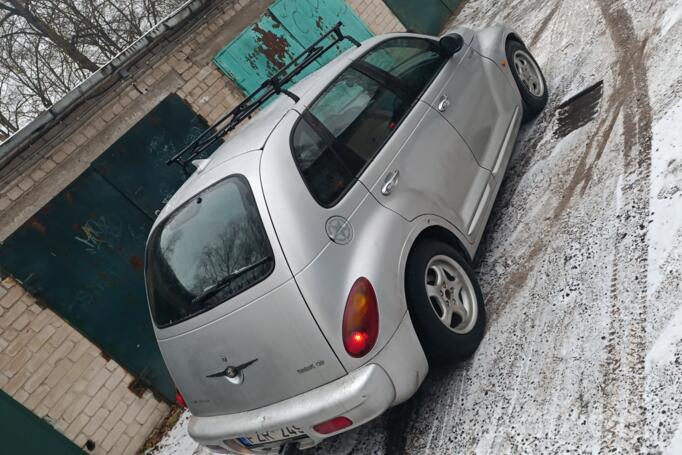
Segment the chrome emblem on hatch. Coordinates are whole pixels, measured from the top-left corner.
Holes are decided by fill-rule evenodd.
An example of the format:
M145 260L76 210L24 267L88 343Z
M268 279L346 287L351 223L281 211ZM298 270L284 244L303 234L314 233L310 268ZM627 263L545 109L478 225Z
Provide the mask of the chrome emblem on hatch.
M244 379L243 370L244 370L259 360L257 358L237 366L227 366L224 370L205 376L208 378L213 378L224 377L230 382L237 385L243 383Z

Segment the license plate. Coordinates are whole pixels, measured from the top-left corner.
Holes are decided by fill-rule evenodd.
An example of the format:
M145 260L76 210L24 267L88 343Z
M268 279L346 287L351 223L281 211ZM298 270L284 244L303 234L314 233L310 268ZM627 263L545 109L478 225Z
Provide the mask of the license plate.
M276 430L260 432L237 438L237 439L245 448L252 448L271 444L288 440L307 436L305 432L299 427L291 425Z

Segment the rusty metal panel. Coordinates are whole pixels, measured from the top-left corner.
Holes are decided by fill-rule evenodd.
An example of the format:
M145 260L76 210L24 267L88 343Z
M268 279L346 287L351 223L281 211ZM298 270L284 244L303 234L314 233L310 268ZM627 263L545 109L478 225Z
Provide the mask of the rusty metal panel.
M183 173L179 166L168 166L165 162L188 144L207 128L207 122L196 114L192 110L179 96L172 94L163 100L103 153L92 165L96 169L113 185L152 219L185 180ZM210 155L223 141L219 141L216 145L207 150L204 155Z
M343 0L278 0L259 18L258 22L247 28L214 57L214 63L226 74L247 94L252 93L265 80L274 74L339 21L344 23L343 31L361 41L372 36L371 32ZM299 80L336 56L352 44L345 42L335 51L331 50L324 56L305 70L295 80Z
M340 21L344 23L342 31L360 41L370 38L372 34L368 28L358 17L344 0L309 0L305 1L277 0L269 9L271 13L291 34L304 48L317 39ZM344 41L337 46L336 52L330 51L318 60L322 66L353 45L348 41Z
M169 400L174 399L174 387L162 360L153 332L146 301L143 277L144 246L152 221L146 214L132 204L95 169L90 168L86 171L15 232L0 247L0 263L4 273L10 273L27 289L132 373L138 376Z
M246 94L250 94L260 86L262 82L273 75L294 57L305 49L282 25L271 13L267 12L256 23L247 28L214 57L214 63L238 85ZM312 64L309 70L298 76L297 80L315 69L319 68L319 64Z

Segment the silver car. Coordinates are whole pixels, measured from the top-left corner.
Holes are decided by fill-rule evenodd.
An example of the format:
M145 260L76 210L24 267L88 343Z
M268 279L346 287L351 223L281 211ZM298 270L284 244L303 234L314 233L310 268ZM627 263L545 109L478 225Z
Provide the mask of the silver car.
M547 103L547 85L538 65L517 34L502 25L476 31L457 27L440 38L406 33L378 36L356 45L308 76L320 55L348 38L335 29L306 52L230 114L228 128L215 128L212 138L222 136L251 114L257 114L207 158L192 161L196 169L159 214L148 240L145 273L151 314L160 349L178 389L178 401L190 408L190 437L220 453L275 453L289 446L309 447L330 436L365 423L414 395L432 363L465 359L475 351L485 332L485 303L471 265L501 183L522 121L537 115ZM301 79L286 90L286 82Z

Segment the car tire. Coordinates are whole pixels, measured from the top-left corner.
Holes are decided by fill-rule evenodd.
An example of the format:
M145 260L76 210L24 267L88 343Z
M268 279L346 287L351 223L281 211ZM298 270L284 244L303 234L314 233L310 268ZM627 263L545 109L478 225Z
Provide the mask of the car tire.
M539 66L530 52L523 44L515 40L508 40L506 46L506 53L508 64L520 93L523 105L523 121L526 122L534 118L541 113L547 103L548 97L548 91L546 81L542 72Z
M442 241L427 239L417 244L409 256L406 268L406 285L407 303L411 319L429 362L445 362L460 361L469 357L475 352L483 337L485 325L485 311L483 297L479 284L469 263L457 249Z

